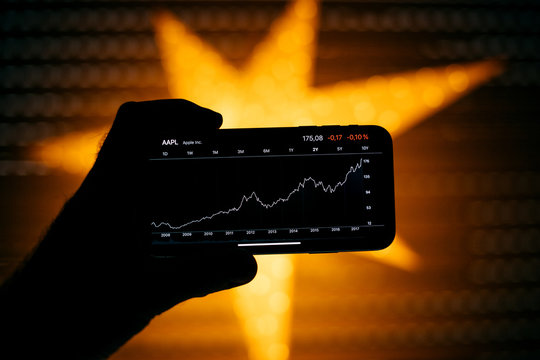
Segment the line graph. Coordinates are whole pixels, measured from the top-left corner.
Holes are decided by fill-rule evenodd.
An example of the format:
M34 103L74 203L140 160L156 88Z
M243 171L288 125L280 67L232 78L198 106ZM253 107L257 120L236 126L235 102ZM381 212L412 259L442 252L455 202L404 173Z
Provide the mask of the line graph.
M351 176L357 172L362 168L363 159L360 159L356 164L350 167L342 179L333 185L329 184L325 184L322 180L316 180L313 176L306 177L301 181L284 197L280 197L270 202L263 201L259 195L254 191L247 195L243 195L238 205L224 210L220 210L213 213L187 222L179 225L173 225L168 222L158 222L152 221L151 224L155 229L166 228L173 230L178 230L183 229L191 225L200 223L211 220L219 216L238 212L249 202L253 200L261 207L268 210L273 208L277 205L286 203L290 201L291 197L305 189L307 185L312 184L314 189L320 189L325 193L332 194L345 185L349 181Z
M333 127L241 129L225 129L212 134L168 135L163 139L175 145L160 145L164 142L162 138L149 153L145 166L144 211L140 213L144 230L157 253L180 250L184 246L194 247L214 245L226 247L237 246L281 247L295 245L286 252L322 251L326 249L378 248L375 239L389 238L394 228L392 142L384 129L370 126L362 127L352 125L348 127ZM257 254L270 251L258 249ZM369 132L369 138L359 136Z

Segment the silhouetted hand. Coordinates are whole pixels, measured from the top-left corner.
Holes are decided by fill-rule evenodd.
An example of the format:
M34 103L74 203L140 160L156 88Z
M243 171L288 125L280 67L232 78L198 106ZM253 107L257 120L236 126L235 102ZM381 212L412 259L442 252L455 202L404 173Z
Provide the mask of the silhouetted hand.
M0 358L29 358L37 355L42 358L94 359L107 357L136 333L143 329L153 317L182 301L247 283L256 275L257 265L253 256L240 250L232 250L226 253L198 252L193 251L169 258L153 258L146 253L137 218L144 202L146 175L142 166L146 147L145 140L171 132L214 132L222 123L221 115L184 100L159 100L139 103L132 102L122 105L93 167L79 189L67 203L27 262L0 289L0 326L6 333L2 339L6 344L0 346ZM1 355L9 350L17 352L7 357Z

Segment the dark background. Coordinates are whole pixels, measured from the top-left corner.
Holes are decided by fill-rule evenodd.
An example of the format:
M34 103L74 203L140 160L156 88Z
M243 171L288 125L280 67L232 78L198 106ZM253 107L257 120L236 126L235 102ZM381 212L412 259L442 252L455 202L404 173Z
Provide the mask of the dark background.
M291 334L290 359L417 359L424 358L535 359L540 356L540 153L539 149L540 9L537 1L418 1L322 1L316 65L314 86L350 79L500 56L507 58L506 72L399 137L395 142L397 228L404 241L422 258L422 268L411 272L350 254L297 256ZM0 280L4 279L36 243L65 200L74 192L84 175L48 167L28 153L49 137L110 125L118 106L126 100L144 100L170 97L151 25L151 15L157 7L169 9L234 65L241 66L272 23L284 11L285 1L72 1L5 1L0 20ZM116 358L210 359L247 358L245 345L229 305L209 299L204 306L180 309L172 319L164 322L150 334L125 346Z

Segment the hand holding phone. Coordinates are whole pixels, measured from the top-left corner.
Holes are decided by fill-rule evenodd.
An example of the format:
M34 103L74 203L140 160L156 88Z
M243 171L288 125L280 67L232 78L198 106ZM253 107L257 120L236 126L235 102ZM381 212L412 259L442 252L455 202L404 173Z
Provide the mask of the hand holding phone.
M225 251L215 248L196 250L187 248L175 257L159 258L148 256L140 230L137 214L144 209L143 203L146 196L147 174L144 169L148 140L173 131L183 133L212 133L222 122L221 115L184 100L172 99L144 102L130 102L121 106L93 167L78 190L66 203L38 245L21 266L0 288L0 327L3 331L3 342L0 348L0 358L48 358L69 358L86 359L105 358L143 328L155 316L184 300L205 295L247 283L255 276L258 267L252 255L238 248Z

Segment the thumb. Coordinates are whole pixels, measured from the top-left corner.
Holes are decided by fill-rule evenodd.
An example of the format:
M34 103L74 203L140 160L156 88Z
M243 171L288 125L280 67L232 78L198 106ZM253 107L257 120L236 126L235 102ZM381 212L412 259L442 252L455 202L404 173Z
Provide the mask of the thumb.
M257 263L253 255L242 250L200 253L185 253L176 257L158 258L151 259L148 273L150 277L147 282L150 288L143 293L150 294L152 299L148 299L157 314L167 310L177 304L190 298L197 297L203 297L209 294L249 283L255 276L257 272Z

